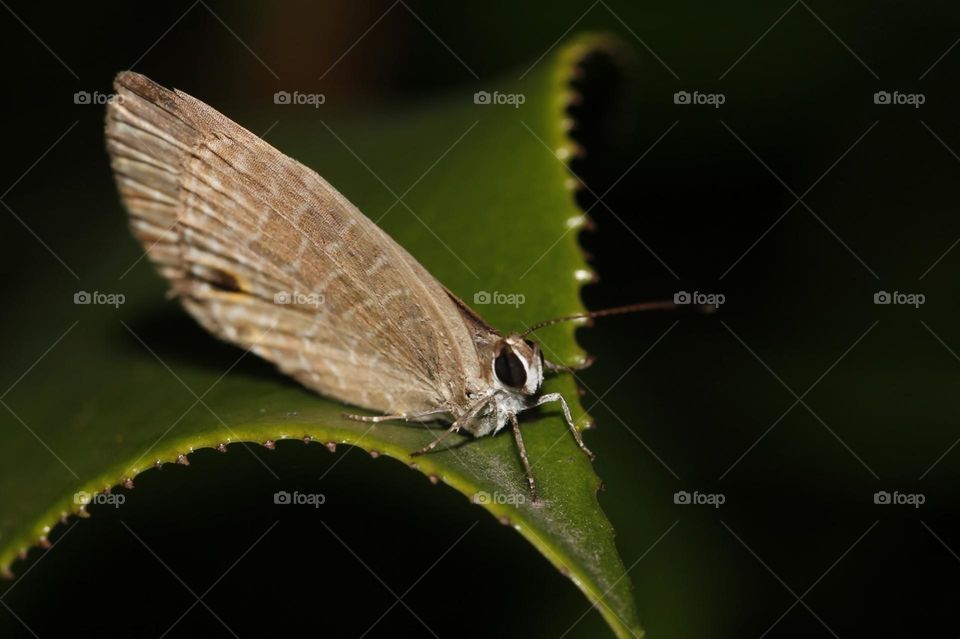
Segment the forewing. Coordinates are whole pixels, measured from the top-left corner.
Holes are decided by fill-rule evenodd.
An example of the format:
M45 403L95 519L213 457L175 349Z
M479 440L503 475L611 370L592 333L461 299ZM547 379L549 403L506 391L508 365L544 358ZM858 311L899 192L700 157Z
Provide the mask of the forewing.
M131 218L132 229L187 310L212 333L266 358L310 388L355 405L390 412L463 405L467 393L479 389L482 376L476 345L477 323L461 310L445 288L403 249L322 178L203 103L183 93L168 90L137 74L125 71L114 81L118 97L107 109L107 143L119 188Z

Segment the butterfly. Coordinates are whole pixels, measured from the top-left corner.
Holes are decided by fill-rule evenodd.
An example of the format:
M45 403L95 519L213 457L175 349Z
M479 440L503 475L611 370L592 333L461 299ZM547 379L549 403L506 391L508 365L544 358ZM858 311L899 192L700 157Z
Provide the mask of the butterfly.
M141 74L127 71L115 77L116 98L107 106L106 141L120 195L130 216L130 228L188 313L212 334L264 358L309 389L354 406L383 413L378 416L344 415L361 422L442 420L450 424L438 438L410 455L429 453L449 435L463 431L475 437L491 436L510 424L533 499L538 502L537 488L517 418L518 413L552 402L559 403L569 430L579 448L592 459L562 394L542 392L545 371L571 371L546 359L539 344L528 337L534 330L553 323L652 308L672 308L672 302L651 302L549 320L522 332L500 333L429 273L419 262L319 175L189 94L164 88Z

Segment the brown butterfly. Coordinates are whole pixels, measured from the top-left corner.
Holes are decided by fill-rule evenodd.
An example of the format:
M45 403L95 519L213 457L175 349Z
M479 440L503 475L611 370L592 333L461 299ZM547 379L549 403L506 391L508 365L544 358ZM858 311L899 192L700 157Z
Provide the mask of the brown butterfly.
M535 329L557 322L655 308L673 308L673 302L655 302L549 320L520 333L501 334L432 276L422 265L315 172L284 154L202 102L180 91L171 91L138 74L124 71L114 80L117 97L107 108L106 139L120 194L131 217L132 230L187 311L212 334L257 354L314 391L347 403L387 414L375 417L348 415L352 419L370 422L396 419L410 421L445 420L451 424L441 436L412 455L429 452L448 435L463 430L476 437L491 435L511 424L533 498L537 502L536 485L518 424L517 413L556 401L579 448L593 459L560 393L541 394L544 370L570 370L545 360L539 344L526 337Z

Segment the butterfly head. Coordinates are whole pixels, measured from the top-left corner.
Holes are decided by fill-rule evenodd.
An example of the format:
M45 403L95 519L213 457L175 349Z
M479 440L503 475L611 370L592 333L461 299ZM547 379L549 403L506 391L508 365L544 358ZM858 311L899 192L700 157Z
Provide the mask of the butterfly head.
M526 339L519 334L513 333L497 341L494 345L492 364L493 381L504 390L531 396L539 393L543 379L543 361L540 345L532 340Z

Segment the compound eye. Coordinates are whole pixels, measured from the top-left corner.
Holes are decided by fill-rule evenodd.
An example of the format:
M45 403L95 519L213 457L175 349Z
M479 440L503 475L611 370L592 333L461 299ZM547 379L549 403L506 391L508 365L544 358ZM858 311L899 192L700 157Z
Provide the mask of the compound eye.
M504 348L496 358L494 364L494 370L496 375L500 382L510 387L519 389L524 387L527 378L527 374L522 362L518 356L509 348Z

